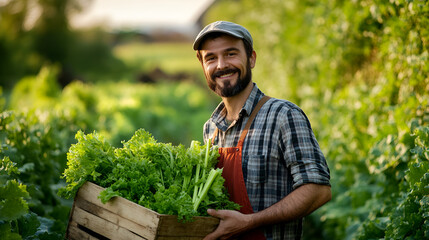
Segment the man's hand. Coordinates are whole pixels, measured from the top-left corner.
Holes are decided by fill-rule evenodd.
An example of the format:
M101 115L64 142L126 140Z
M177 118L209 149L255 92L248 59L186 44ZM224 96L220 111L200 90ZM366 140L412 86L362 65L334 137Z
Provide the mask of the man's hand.
M306 216L323 205L331 199L331 190L330 186L314 184L305 184L298 188L275 204L259 212L250 214L243 214L237 211L225 210L220 210L216 211L212 209L208 209L208 214L212 216L220 219L219 225L215 231L205 237L204 240L219 239L227 239L255 228L267 225L294 220Z
M241 213L237 211L229 210L218 210L208 209L208 214L212 216L220 219L220 222L216 230L208 235L202 240L228 239L243 232L252 228L252 224L251 220L250 215L246 215Z

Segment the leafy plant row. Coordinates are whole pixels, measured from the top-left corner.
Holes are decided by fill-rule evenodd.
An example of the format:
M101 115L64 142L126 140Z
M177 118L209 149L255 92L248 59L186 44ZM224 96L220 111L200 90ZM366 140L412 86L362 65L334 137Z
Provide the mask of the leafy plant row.
M0 235L5 239L58 239L63 237L67 226L68 217L72 202L60 198L57 194L58 187L62 186L59 178L66 165L66 154L68 147L71 142L68 136L74 129L60 118L56 118L49 114L42 114L32 111L25 113L17 113L10 111L0 113L0 156L1 161L0 168Z

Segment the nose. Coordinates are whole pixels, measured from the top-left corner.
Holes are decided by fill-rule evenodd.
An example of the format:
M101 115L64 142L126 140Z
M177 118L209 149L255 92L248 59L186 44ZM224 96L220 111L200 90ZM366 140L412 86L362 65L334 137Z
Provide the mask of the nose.
M226 69L228 67L228 63L224 57L222 56L220 57L218 57L217 65L217 69L219 70Z

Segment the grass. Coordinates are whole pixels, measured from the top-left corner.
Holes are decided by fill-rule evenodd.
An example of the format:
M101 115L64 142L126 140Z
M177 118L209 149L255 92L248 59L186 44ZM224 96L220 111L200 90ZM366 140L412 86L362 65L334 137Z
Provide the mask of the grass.
M201 66L192 47L192 43L188 42L184 43L147 43L134 42L120 45L119 45L114 48L114 55L124 61L127 65L142 71L150 71L157 67L168 73L181 73L179 72L197 73L201 73Z

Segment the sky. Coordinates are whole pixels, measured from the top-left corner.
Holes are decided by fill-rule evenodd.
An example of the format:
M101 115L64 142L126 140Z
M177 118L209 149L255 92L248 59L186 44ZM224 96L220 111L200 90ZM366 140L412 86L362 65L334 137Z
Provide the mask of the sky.
M111 29L127 27L132 28L151 25L156 26L158 25L181 26L193 24L207 6L213 2L213 0L92 0L84 9L81 13L75 15L71 22L72 26L77 28L88 27L101 24Z

